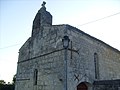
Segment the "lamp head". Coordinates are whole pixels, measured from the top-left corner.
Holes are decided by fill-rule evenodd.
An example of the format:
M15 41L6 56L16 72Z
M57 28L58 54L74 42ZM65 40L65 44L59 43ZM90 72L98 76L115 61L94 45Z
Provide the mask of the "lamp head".
M66 50L69 46L69 42L70 40L68 36L64 36L62 40L63 44L63 46Z

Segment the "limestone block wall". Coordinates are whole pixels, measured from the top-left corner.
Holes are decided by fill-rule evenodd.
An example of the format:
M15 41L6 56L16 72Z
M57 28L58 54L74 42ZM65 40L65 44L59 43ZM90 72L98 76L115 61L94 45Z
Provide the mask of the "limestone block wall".
M106 48L102 46L101 45L102 50L101 55L101 59L99 60L100 62L100 77L101 75L100 79L103 80L112 80L119 79L120 77L120 71L119 73L120 69L120 66L119 68L120 64L120 52L116 50L114 50L110 48Z
M64 52L62 44L62 37L63 37L65 32L64 31L66 26L65 25L61 25L57 26L57 25L55 26L51 26L53 27L46 26L35 35L33 36L35 37L30 37L20 49L19 52L19 57L17 70L17 74L16 85L15 90L62 90L64 87L64 75L65 77L63 70L64 72L64 61L63 56ZM37 85L34 85L34 72L37 68L38 72L37 81Z
M20 49L19 52L19 57L17 71L17 78L15 90L62 90L64 89L65 77L64 67L65 63L64 58L65 58L63 46L62 41L62 37L63 39L64 35L68 35L70 39L69 47L67 52L68 70L67 74L68 76L68 80L67 78L68 84L68 90L77 90L77 85L81 83L82 82L86 82L88 85L89 90L92 90L92 85L94 81L99 80L109 80L116 79L120 78L120 53L119 51L114 49L101 41L83 32L78 29L68 25L55 25L51 26L45 26L39 29L37 27L36 31L38 31L34 36L30 37ZM95 74L96 76L95 67L95 53L97 53L98 65L98 67L97 78L96 80ZM34 85L35 80L34 76L34 72L37 68L38 72L37 81L37 85Z
M95 74L94 59L94 53L97 52L96 46L94 45L93 41L89 40L88 37L87 37L79 30L75 28L68 25L67 32L67 33L69 36L71 42L70 43L70 47L69 45L70 51L69 49L69 54L68 59L69 57L68 64L68 86L69 90L77 90L77 85L81 83L82 82L89 82L92 86L92 84L95 79ZM88 87L91 88L93 86ZM90 90L92 89L88 89Z
M94 89L92 90L119 90L120 88L120 79L116 79L118 80L109 80L95 81L94 84Z
M73 45L69 47L69 48L73 49L73 52L70 51L69 52L69 62L68 66L69 70L68 71L69 81L69 86L73 85L74 86L68 89L70 90L76 90L76 86L81 82L89 82L91 84L96 80L111 80L119 79L120 77L120 58L120 52L117 50L108 45L101 41L77 29L68 25L67 29L67 33L69 36L72 44L70 45ZM94 58L95 60L94 54L97 53L98 57L98 69L99 69L98 73L97 73L99 77L96 79L95 76L95 63ZM77 51L78 52L74 52L75 49L75 51ZM91 87L93 86L89 86Z

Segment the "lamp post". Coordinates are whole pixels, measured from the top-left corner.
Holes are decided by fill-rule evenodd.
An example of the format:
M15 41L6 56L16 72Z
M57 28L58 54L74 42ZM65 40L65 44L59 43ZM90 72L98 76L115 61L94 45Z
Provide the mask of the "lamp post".
M68 36L64 36L62 40L64 49L65 49L64 56L65 54L64 59L65 61L63 62L65 63L64 66L65 70L64 68L65 72L65 79L64 86L65 90L67 90L67 52L69 45L70 40Z

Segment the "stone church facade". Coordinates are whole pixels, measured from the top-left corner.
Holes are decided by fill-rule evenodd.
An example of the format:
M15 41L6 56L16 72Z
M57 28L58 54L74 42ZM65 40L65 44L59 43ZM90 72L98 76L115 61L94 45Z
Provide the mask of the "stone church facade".
M19 50L19 55L18 62L16 79L15 90L120 90L120 51L93 37L74 27L66 24L58 25L52 25L52 16L47 10L46 12L45 2L44 2L41 9L37 13L33 22L32 33L31 37L29 38ZM63 46L63 40L66 35L69 39L69 45L67 49L66 50Z

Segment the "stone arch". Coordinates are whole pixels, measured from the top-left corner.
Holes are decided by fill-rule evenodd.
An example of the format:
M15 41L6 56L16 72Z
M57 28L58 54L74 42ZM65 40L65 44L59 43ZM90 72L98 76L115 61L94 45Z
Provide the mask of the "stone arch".
M81 82L81 83L77 85L77 90L92 90L92 85L90 83L86 82Z

